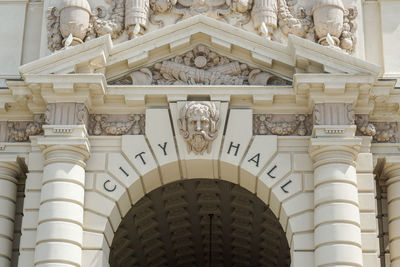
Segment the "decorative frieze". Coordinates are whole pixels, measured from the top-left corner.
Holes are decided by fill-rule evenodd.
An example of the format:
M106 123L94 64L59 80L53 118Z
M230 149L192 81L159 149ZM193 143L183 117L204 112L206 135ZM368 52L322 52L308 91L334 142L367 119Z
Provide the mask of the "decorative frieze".
M128 75L117 80L110 82L110 84L156 85L248 85L286 85L291 83L272 74L260 70L252 68L246 64L241 63L220 55L214 52L204 45L198 45L192 50L184 54L155 64L149 68L144 68L134 71Z
M34 116L34 121L16 121L0 122L0 141L7 142L25 142L29 141L29 136L38 135L44 134L43 133L42 125L44 124L44 114L38 114Z
M62 0L58 8L54 7L49 8L47 17L48 39L48 46L51 51L78 44L109 33L112 39L118 39L126 30L126 35L131 39L146 33L152 24L152 28L156 25L161 27L200 14L240 27L251 30L243 25L250 24L256 33L266 38L285 43L289 34L293 34L320 44L342 50L348 53L353 53L356 41L355 34L357 27L355 21L357 13L355 6L345 10L342 0L318 0L311 11L297 5L297 1L293 0L213 0L198 1L194 0L117 0L109 1L109 7L99 6L91 8L87 0L78 1L72 0Z
M311 135L312 129L311 115L302 114L300 115L287 115L257 114L253 114L253 135L278 135L282 136L287 135L295 135L302 136Z
M396 143L400 142L400 122L370 122L368 119L368 115L357 115L356 118L357 131L357 135L373 136L373 142L382 143Z
M92 135L140 135L144 134L145 124L145 114L113 115L93 114L90 117L89 128L88 132Z

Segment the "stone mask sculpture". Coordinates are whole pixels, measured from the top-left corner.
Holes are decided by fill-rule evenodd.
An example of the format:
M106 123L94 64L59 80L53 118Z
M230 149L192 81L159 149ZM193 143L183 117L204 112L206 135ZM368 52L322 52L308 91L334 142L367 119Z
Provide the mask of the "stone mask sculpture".
M196 154L202 154L206 151L210 154L212 142L216 139L218 134L219 122L219 112L214 103L208 102L189 102L181 109L180 118L178 124L180 128L180 132L187 143L187 147L189 154L192 150Z

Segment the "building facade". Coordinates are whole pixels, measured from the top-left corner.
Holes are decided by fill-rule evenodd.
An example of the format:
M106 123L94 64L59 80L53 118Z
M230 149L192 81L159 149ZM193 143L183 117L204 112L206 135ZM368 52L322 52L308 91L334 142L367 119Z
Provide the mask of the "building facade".
M0 0L0 180L0 266L40 267L167 266L275 266L284 267L335 266L400 267L400 48L400 2L395 0L286 0Z

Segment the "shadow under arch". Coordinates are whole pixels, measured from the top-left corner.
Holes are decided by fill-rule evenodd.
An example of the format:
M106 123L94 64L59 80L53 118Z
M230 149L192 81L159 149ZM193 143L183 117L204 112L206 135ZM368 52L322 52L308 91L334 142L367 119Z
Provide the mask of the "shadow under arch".
M290 267L290 250L285 234L277 218L264 202L255 195L239 185L222 180L212 179L188 179L176 181L160 187L148 193L137 202L124 217L115 234L111 248L109 262L111 267L128 266L267 266Z

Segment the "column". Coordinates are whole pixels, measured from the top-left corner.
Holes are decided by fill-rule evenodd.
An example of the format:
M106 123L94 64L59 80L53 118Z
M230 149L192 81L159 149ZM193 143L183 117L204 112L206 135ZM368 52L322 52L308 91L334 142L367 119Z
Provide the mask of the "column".
M383 172L384 178L386 178L387 194L388 212L389 234L389 247L390 255L391 267L400 267L400 156L396 157L387 157Z
M42 187L38 223L34 265L42 267L82 266L83 213L84 207L85 162L89 156L89 145L87 137L86 129L84 125L49 125L44 126L45 136L38 139L38 143L45 158L42 181Z
M12 249L14 234L15 210L16 205L17 183L17 178L20 174L20 167L15 156L12 160L12 158L7 156L5 157L0 156L0 266L8 267L11 263Z
M315 266L362 266L361 230L360 229L360 216L358 198L356 167L356 160L361 143L361 139L354 137L355 126L314 126L315 138L311 139L310 153L314 164L314 232Z

